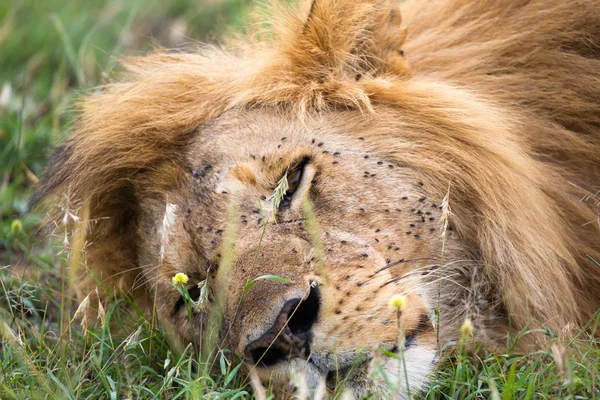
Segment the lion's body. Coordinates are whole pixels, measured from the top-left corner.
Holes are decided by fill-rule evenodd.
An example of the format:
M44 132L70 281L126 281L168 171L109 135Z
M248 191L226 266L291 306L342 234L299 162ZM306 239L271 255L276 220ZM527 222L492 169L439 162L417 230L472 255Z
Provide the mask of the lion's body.
M61 194L63 207L77 208L85 227L79 230L88 244L84 258L94 277L84 276L77 286L85 296L101 279L105 287L134 291L140 303L156 305L163 325L182 341L196 341L170 280L176 271L186 272L193 282L228 282L228 300L224 313L228 344L251 363L274 342L279 351L275 365L259 369L266 380L271 372L282 381L290 370L287 358L304 359L309 348L308 376L312 387L335 369L349 369L359 351L394 347L397 340L395 314L387 309L387 299L396 292L406 294L409 311L402 312L402 323L410 338L406 353L411 385L420 386L435 362L436 337L428 317L440 305L440 340L456 339L463 319L473 318L478 336L493 346L503 343L507 332L524 328L532 320L565 335L582 326L600 304L600 239L595 194L600 186L600 6L593 0L571 3L536 0L502 0L478 3L459 0L410 1L402 5L405 31L399 28L400 16L390 2L316 0L306 12L277 14L275 38L229 51L208 48L197 54L156 54L127 61L128 79L86 99L77 131L59 151L40 195ZM301 180L285 205L272 210L278 219L263 228L272 191L283 174L300 169ZM276 332L291 300L312 306L313 316L303 307L302 331L285 331L306 347L281 344ZM369 358L349 382L357 394L383 389L373 375L377 357ZM231 270L217 271L227 230L236 234ZM245 294L244 283L266 273L285 277L293 283L260 281ZM306 203L313 204L320 236L307 231ZM198 311L193 321L203 327L207 313ZM382 361L385 370L396 371L396 362ZM318 248L326 252L321 263Z

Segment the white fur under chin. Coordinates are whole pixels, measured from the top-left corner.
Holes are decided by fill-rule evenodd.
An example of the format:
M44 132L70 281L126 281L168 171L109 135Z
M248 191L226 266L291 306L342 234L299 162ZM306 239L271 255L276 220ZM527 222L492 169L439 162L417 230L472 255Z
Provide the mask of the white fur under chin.
M373 380L373 387L368 389L372 392L376 387L376 391L381 398L408 399L409 392L413 395L418 392L423 388L433 371L437 358L437 351L433 348L427 347L420 345L415 345L405 351L404 356L408 373L408 391L406 386L407 378L404 369L402 359L389 357L382 358L378 357L374 358L371 362L370 369L370 375ZM359 397L367 393L356 393Z
M406 387L406 377L401 359L386 356L377 351L368 366L368 377L350 378L344 390L344 399L359 399L367 395L377 394L377 398L401 400L409 398L408 393L413 395L422 389L433 372L437 358L437 351L432 347L421 345L414 345L405 351L404 355L408 374L409 392ZM325 376L313 365L302 360L293 360L289 365L290 377L298 395L297 398L306 399L326 399L324 392Z

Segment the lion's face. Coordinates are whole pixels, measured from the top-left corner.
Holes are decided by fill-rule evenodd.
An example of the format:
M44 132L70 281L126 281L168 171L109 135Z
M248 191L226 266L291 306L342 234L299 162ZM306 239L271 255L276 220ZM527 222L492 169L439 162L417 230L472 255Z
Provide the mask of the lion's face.
M146 278L157 285L156 298L163 324L174 329L183 341L200 343L207 323L205 312L195 311L190 325L189 311L170 281L177 271L189 275L188 290L196 301L199 296L198 284L207 280L210 300L226 294L227 300L221 340L265 378L285 379L296 360L307 361L309 382L314 386L325 378L330 386L352 369L349 387L366 393L376 389L385 372L394 383L398 373L398 360L382 354L381 349L397 353L399 340L397 314L387 304L393 294L403 294L408 304L401 314L401 327L406 338L406 360L410 384L419 387L436 358L436 344L430 314L437 306L435 277L442 250L440 230L441 199L428 198L426 179L385 154L385 149L378 146L377 132L385 134L389 125L376 118L367 121L359 112L340 112L303 122L275 113L252 111L226 114L203 128L185 151L190 170L181 172L178 188L165 193L138 195L142 200L140 265L159 265L145 270ZM234 253L230 271L219 271L226 234L233 230ZM290 187L277 209L270 209L269 197L285 173ZM243 286L264 274L285 278L288 282L262 279L246 291ZM218 273L228 276L227 293L218 293ZM169 172L169 164L150 173L150 181ZM304 205L312 203L317 227L313 225Z

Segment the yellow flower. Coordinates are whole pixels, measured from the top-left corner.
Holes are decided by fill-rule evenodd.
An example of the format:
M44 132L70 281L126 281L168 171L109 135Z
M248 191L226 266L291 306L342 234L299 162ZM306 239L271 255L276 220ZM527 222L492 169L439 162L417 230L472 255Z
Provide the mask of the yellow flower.
M21 221L17 219L15 219L11 224L11 233L22 232L23 232L23 226Z
M172 283L175 285L182 285L187 283L189 279L189 278L186 274L179 272L181 273L177 273L172 279Z
M403 311L406 305L406 297L402 295L398 294L392 296L389 300L388 304L391 309L398 311Z
M471 320L468 318L466 318L461 326L460 330L463 337L467 337L471 335L474 331L474 327Z

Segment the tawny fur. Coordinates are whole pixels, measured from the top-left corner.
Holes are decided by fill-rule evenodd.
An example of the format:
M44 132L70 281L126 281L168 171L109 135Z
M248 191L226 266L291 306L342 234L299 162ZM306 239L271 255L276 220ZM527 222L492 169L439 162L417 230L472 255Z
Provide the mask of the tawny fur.
M533 317L556 330L583 325L600 304L600 268L591 259L600 260L600 237L597 220L597 205L585 195L600 188L600 10L596 1L499 0L478 2L458 0L413 0L402 5L402 20L389 1L316 0L300 12L280 6L271 31L254 35L268 38L236 44L233 49L206 47L193 54L158 53L124 60L125 78L83 99L75 131L58 151L38 196L56 199L62 206L87 212L91 221L111 215L110 220L98 220L86 239L94 244L87 255L88 267L110 287L132 290L138 275L136 253L137 234L132 217L139 206L133 194L141 187L175 187L185 165L184 150L202 125L231 109L251 110L271 107L293 113L301 120L340 110L361 110L366 120L386 114L386 107L402 111L405 118L399 122L403 140L368 131L379 152L393 158L402 155L403 164L427 178L431 195L440 199L450 190L451 224L473 259L478 260L489 285L499 291L517 329ZM97 283L87 274L78 287L87 294ZM160 170L149 182L147 171ZM140 297L152 296L141 290Z

